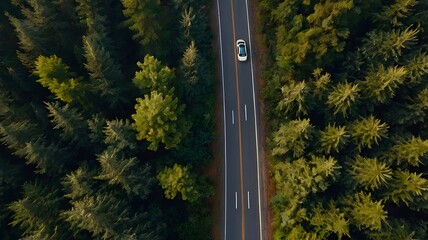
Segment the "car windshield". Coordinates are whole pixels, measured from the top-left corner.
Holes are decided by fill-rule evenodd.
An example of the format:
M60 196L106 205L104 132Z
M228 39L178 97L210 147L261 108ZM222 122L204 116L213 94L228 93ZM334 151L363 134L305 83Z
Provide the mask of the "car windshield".
M239 47L239 51L238 52L240 56L244 56L245 54L245 49L243 45L240 45Z

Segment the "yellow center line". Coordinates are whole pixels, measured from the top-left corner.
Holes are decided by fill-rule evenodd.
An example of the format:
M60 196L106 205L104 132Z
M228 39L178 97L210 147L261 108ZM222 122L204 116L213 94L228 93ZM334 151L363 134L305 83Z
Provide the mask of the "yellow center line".
M232 25L234 44L235 68L236 86L238 110L238 121L239 143L239 149L240 171L240 181L241 203L241 240L245 240L245 231L244 202L243 176L243 169L242 148L242 141L241 126L240 105L239 84L238 65L236 53L236 47L235 43L236 39L235 22L234 19L235 19L234 15L233 0L230 0L231 11L232 15Z

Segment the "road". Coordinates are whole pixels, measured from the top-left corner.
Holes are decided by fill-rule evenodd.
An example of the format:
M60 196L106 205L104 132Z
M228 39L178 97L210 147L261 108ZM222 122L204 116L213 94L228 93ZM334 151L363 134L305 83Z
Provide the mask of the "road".
M218 36L220 48L220 56L223 102L224 165L223 232L223 240L262 240L262 228L260 200L260 186L259 155L257 117L257 107L255 97L255 83L253 65L251 39L248 12L248 0L217 0L218 26ZM243 39L247 42L248 58L247 62L238 62L235 43L237 39Z

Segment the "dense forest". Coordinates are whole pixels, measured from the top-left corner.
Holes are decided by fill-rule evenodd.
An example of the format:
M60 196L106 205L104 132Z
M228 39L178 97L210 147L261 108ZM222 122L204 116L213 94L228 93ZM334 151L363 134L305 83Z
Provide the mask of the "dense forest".
M214 193L213 182L203 173L212 159L210 148L214 131L214 98L212 34L208 24L211 1L197 0L184 1L114 0L1 0L0 5L0 232L0 239L140 239L210 239L211 224L210 201Z
M428 1L417 0L259 0L261 31L268 48L267 60L263 77L266 82L263 93L267 105L269 162L271 167L271 176L276 188L270 201L274 214L274 239L302 240L335 239L362 239L395 240L428 239L428 5Z

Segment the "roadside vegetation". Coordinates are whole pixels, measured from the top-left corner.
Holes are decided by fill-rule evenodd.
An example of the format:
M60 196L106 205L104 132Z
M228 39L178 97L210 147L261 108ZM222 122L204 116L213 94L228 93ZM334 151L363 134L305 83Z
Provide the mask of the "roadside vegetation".
M151 239L181 239L185 240L210 239L212 221L209 202L214 193L214 184L202 174L212 159L210 148L214 132L214 97L212 35L208 22L211 2L202 0L186 1L106 0L11 0L0 2L0 236L1 240L32 239Z
M274 239L300 240L305 239L384 239L395 240L428 238L428 123L428 1L414 0L387 0L291 1L260 0L258 4L261 8L262 30L271 58L263 76L267 81L263 91L267 107L269 160L276 189L270 202L275 214L274 221Z

